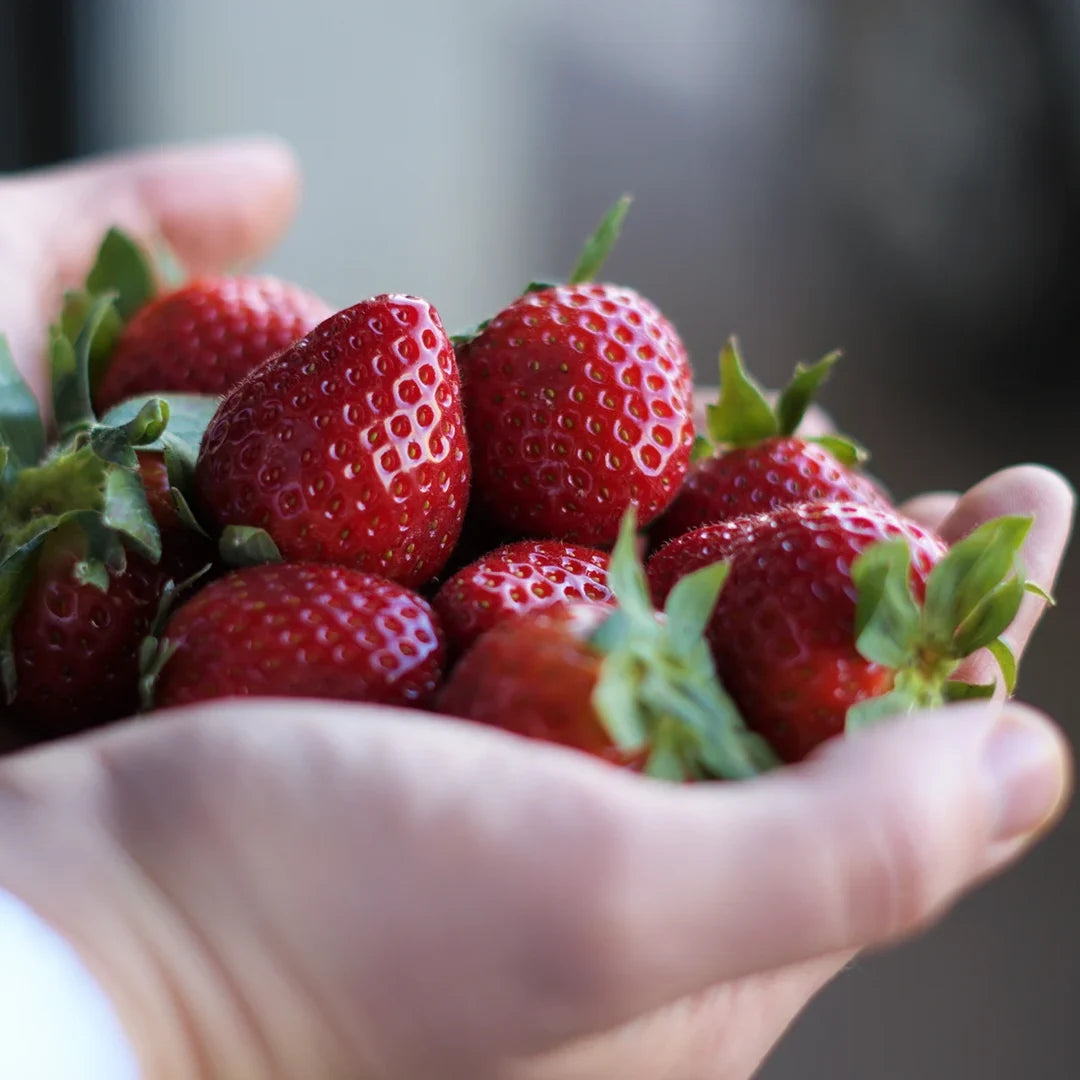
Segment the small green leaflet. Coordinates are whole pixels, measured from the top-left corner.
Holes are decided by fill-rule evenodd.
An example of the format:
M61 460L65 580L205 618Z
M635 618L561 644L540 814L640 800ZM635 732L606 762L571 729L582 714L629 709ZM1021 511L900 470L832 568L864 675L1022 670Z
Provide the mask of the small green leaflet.
M166 392L161 394L140 396L121 403L104 414L100 423L112 427L127 424L142 412L148 404L156 400L162 400L167 408L168 437L188 444L197 454L204 432L220 406L220 398L210 395L188 394ZM159 438L145 446L149 449L164 449L164 440Z
M995 588L1016 570L1017 557L1032 523L1031 517L1003 516L985 523L964 539L954 544L948 553L934 568L928 578L924 606L924 623L929 639L946 654L955 655L954 638L964 623Z
M910 551L904 539L874 543L856 559L852 566L851 577L858 591L855 620L856 648L865 659L899 670L914 661L921 636L921 613L909 586Z
M609 560L608 583L626 617L633 622L639 624L656 625L655 612L650 600L648 586L642 566L636 550L636 512L632 505L623 516L618 537Z
M669 594L665 604L665 610L672 648L677 655L686 654L699 641L704 633L730 569L730 563L718 562L699 569L679 579Z
M229 525L224 529L219 541L219 551L222 559L227 565L235 567L249 566L282 561L280 552L270 535L262 529L254 527Z
M706 412L708 434L714 444L736 446L752 444L777 434L779 430L777 418L761 387L749 376L743 363L736 338L730 337L720 353L720 396L716 404L708 406Z
M997 662L1002 674L1007 694L1012 695L1015 690L1017 680L1018 670L1016 657L1012 650L1004 640L999 638L986 646Z
M14 468L38 464L44 453L46 440L37 400L17 368L6 337L0 334L0 442L6 447L8 454L7 464ZM6 465L0 475L7 471Z
M811 402L841 356L840 351L833 351L814 364L809 366L802 364L797 365L793 376L787 387L782 391L777 405L776 412L780 434L791 435L798 429Z
M86 290L96 296L113 292L117 311L125 323L155 295L154 273L149 258L133 239L116 227L107 232L99 249L96 260L86 279Z
M60 437L63 441L81 430L90 428L94 422L94 413L90 395L89 366L92 343L112 305L112 296L104 296L95 300L74 342L58 323L50 328L49 354L51 359L54 412Z
M597 228L584 244L576 266L569 279L569 284L577 284L596 280L618 238L632 200L630 195L623 195L605 214Z

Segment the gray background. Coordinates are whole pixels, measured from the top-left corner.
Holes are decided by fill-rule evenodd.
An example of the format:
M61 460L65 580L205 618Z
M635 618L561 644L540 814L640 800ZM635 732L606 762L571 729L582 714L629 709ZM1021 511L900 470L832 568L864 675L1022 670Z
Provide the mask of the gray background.
M621 0L349 2L345 0L101 0L79 6L80 143L88 150L251 130L284 134L300 152L308 183L298 223L270 265L343 305L379 291L404 289L432 298L452 327L488 314L537 274L563 272L601 208L626 188L637 200L610 273L651 295L679 325L706 379L723 335L738 331L753 369L775 385L795 362L842 345L847 357L826 399L841 424L875 450L875 467L901 496L929 487L964 487L1002 464L1038 458L1080 477L1075 390L1080 56L1077 3L1024 0L670 0L662 5ZM1080 810L1015 872L971 899L926 939L860 965L825 992L787 1038L762 1074L769 1080L1073 1078L1080 1074L1077 901L1080 890ZM1067 566L1059 599L1024 668L1021 692L1076 731L1068 673L1080 614L1078 575Z

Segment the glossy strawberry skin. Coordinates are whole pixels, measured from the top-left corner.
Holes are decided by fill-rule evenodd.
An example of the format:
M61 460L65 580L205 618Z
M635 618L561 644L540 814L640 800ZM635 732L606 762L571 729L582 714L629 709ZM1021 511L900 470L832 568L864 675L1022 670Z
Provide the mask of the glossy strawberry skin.
M163 559L156 565L129 551L124 571L111 573L107 592L78 581L73 570L85 554L85 537L77 526L63 528L48 537L11 632L17 691L11 712L16 723L31 737L57 737L134 714L138 705L139 647L152 626L166 581L182 582L213 559L213 550L205 540L182 526L172 503L165 467L160 455L139 452L140 471L150 505L162 535Z
M441 619L452 652L463 652L481 635L503 620L569 603L582 602L609 604L614 598L607 584L608 555L600 551L559 541L523 541L494 550L457 573L442 587L433 603Z
M654 546L705 525L748 515L766 513L790 504L837 502L889 506L888 498L869 478L842 465L826 448L794 436L778 436L747 446L724 451L693 464L675 501L649 532Z
M406 296L380 296L335 314L300 341L251 373L226 396L205 434L195 472L200 509L215 526L248 525L266 529L287 561L329 562L376 573L414 588L438 573L457 543L469 493L470 469L455 356L435 309L423 300Z
M169 391L222 395L262 362L305 335L333 312L321 299L295 286L270 277L207 277L194 280L180 288L156 298L139 310L124 330L94 396L98 415L125 399L141 394Z
M608 285L557 286L526 294L494 318L478 336L459 350L475 477L474 495L501 526L514 535L553 538L600 546L614 541L624 509L635 503L642 526L654 520L675 497L687 469L693 436L690 369L684 348L673 327L651 303L629 289Z
M892 510L854 504L810 504L782 508L774 513L708 527L684 535L662 547L646 567L654 597L659 603L679 577L711 562L729 559L731 568L707 631L720 677L738 705L748 725L760 732L784 760L798 761L825 740L841 733L849 706L889 691L893 684L892 670L861 658L854 645L855 590L850 567L857 556L875 541L904 537L912 552L912 587L921 601L928 573L947 551L941 539Z
M445 652L443 637L431 608L419 595L385 579L334 565L264 564L232 572L199 592L168 619L162 644L176 650L163 667L155 687L155 706L165 707L234 696L313 697L402 706L426 705L442 676Z
M571 605L504 620L482 635L457 665L435 700L438 712L490 725L519 735L583 751L617 765L639 770L644 766L645 754L628 754L614 744L591 702L600 671L601 657L584 643L605 611L596 605Z

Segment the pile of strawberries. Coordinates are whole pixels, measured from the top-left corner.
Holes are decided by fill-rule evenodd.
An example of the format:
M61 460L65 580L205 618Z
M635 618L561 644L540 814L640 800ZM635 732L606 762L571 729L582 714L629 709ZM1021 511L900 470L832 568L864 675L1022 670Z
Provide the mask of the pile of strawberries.
M5 347L0 347L0 719L34 741L108 722L138 711L238 695L328 698L434 710L577 748L666 779L741 778L802 757L827 737L911 709L992 691L955 678L961 660L984 647L993 651L1011 691L1016 667L1002 639L1029 585L1016 559L1030 520L1001 517L947 550L941 540L901 514L861 468L863 453L845 439L799 434L806 410L837 356L797 368L788 388L772 399L749 377L733 340L721 351L721 395L695 433L692 370L676 329L653 304L630 288L597 282L629 203L621 199L598 226L567 283L535 284L476 330L451 339L431 303L409 295L380 295L335 313L310 293L268 278L223 277L162 284L142 251L118 231L109 232L83 289L69 294L50 334L54 427L51 438Z

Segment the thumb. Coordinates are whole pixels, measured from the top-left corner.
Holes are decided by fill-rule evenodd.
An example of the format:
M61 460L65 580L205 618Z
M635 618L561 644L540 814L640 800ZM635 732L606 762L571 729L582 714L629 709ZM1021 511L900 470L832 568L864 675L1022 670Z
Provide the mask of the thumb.
M751 783L657 793L639 805L636 828L624 850L622 885L606 908L609 944L604 974L610 1012L602 1020L614 1023L723 981L832 954L890 942L923 928L968 888L1013 860L1062 810L1070 783L1069 759L1064 739L1048 721L1022 706L979 703L952 707L834 742L815 760Z

